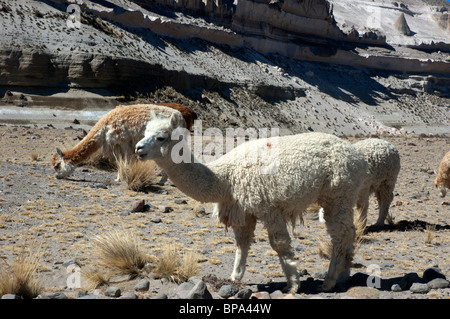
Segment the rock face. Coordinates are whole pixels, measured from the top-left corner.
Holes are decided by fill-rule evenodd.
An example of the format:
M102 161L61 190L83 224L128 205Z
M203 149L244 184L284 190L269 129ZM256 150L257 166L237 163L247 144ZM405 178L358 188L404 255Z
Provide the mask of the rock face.
M70 0L37 1L19 0L11 2L0 1L0 104L4 106L37 107L62 107L71 109L110 108L118 104L117 95L124 101L159 90L180 92L203 118L216 127L278 125L288 133L319 130L341 134L345 132L380 133L418 124L425 126L432 124L448 130L449 116L446 107L450 93L450 67L447 10L441 6L438 10L410 0L407 7L377 1L289 0L280 1L268 0L227 0L83 1L75 18L66 13ZM414 30L408 36L394 28L395 21L404 14L401 30ZM179 96L171 93L157 98L165 102ZM80 21L79 28L70 25L71 18ZM411 109L410 105L421 105L430 110ZM69 95L75 90L86 92L76 96ZM352 107L356 102L362 107L357 111ZM398 114L397 118L388 114Z
M401 14L397 20L396 21L394 25L397 30L404 35L408 36L412 36L413 34L410 29L407 23L404 13L401 13Z

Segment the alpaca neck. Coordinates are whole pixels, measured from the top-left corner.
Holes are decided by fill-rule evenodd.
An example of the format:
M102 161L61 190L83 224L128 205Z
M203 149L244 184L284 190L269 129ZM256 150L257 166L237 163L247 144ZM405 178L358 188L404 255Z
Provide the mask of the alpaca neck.
M155 161L167 174L171 180L177 187L181 191L187 195L198 201L205 202L223 202L228 193L226 188L227 183L214 171L212 167L202 163L195 162L193 156L191 156L191 163L174 163L169 154L166 158Z
M65 162L70 163L74 165L80 164L86 160L102 146L99 140L95 137L96 131L91 130L80 142L72 149L64 152L63 156Z

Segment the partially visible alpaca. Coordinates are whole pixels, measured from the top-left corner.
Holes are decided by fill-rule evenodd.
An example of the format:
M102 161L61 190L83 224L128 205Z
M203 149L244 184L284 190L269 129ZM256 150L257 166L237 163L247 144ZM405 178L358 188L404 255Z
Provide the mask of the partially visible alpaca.
M353 208L356 204L359 192L367 173L367 164L363 156L353 145L332 135L320 133L311 133L254 140L242 144L216 160L205 164L197 162L191 153L188 161L179 161L174 152L174 146L181 142L171 138L174 131L180 126L181 114L174 111L170 119L164 118L153 120L148 124L144 138L136 144L136 152L141 160L154 160L167 174L171 180L182 192L198 201L216 203L219 220L233 228L237 246L234 268L231 276L231 280L239 280L244 276L246 260L253 237L257 219L261 220L267 229L270 245L278 254L282 268L286 276L289 290L294 293L299 287L300 282L287 225L290 222L294 222L311 203L318 202L324 209L327 229L332 239L332 253L328 271L323 287L324 291L332 289L338 281L343 281L348 278L353 254L353 243L355 232L353 221Z
M72 174L76 167L88 159L98 150L102 148L102 154L106 159L112 163L119 159L134 155L135 144L144 137L144 134L147 123L152 119L150 110L153 110L162 115L170 115L173 109L180 111L185 121L186 128L189 130L197 116L194 110L179 104L173 103L161 103L159 104L140 104L125 106L118 106L103 116L88 133L73 149L63 152L58 148L56 148L56 153L53 158L52 163L57 178L66 178Z
M367 215L369 203L369 196L374 193L378 201L379 213L376 225L384 225L385 220L388 215L390 205L393 199L393 193L399 172L401 167L400 162L400 156L398 150L390 143L384 140L375 138L370 138L358 142L353 145L362 152L369 166L369 174L360 192L359 198L357 202L357 210L361 222L366 226ZM324 222L323 215L323 209L319 209L318 213L320 222Z
M357 203L357 208L361 220L366 221L369 203L369 197L372 193L376 196L379 208L379 213L376 225L384 225L386 218L389 213L389 208L392 202L394 195L394 189L401 166L400 161L400 156L398 150L390 143L385 140L374 138L370 138L358 142L353 145L362 152L369 166L369 176L364 185Z
M450 189L450 151L448 152L447 152L443 158L440 163L439 170L437 174L437 176L434 182L435 185L440 191L441 198L446 196L446 189Z

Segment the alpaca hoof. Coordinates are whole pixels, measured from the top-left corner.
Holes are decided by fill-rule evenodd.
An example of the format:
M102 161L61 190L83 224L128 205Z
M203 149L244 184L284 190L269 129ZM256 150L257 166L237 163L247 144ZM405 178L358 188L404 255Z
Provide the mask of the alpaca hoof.
M295 284L297 285L287 286L282 289L283 294L284 293L294 294L297 293L300 287L300 284Z
M324 284L320 286L319 286L318 290L322 292L328 292L334 289L335 285L336 285L335 281L325 279Z

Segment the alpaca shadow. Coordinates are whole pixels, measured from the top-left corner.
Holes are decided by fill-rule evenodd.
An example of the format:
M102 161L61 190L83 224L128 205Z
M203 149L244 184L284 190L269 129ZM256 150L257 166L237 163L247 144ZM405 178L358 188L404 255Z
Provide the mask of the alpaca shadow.
M446 230L450 229L450 225L442 225L429 223L425 221L415 219L414 221L402 220L394 224L390 225L371 225L366 228L365 233L376 232L383 232L402 231L400 232L409 231L425 231L429 229L437 231L442 230Z
M309 276L306 280L300 281L300 287L296 293L303 294L301 293L308 294L318 294L323 292L321 288L324 282L323 280L315 279ZM270 294L278 290L285 293L287 286L287 282L271 282L266 284L257 284L258 291L265 291ZM339 287L335 288L340 291L343 288L339 286Z

